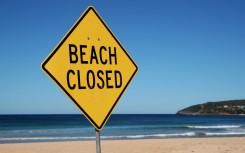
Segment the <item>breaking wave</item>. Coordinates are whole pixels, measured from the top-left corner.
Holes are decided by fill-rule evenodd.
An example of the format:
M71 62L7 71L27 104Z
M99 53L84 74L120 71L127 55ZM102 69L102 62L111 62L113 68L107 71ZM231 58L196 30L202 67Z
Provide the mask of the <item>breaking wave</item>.
M202 132L188 132L184 133L176 133L162 134L158 134L140 135L128 135L122 136L124 135L118 136L101 136L101 139L138 139L157 138L165 138L184 137L196 137L215 136L245 136L245 132L234 132L220 133ZM0 141L23 141L64 141L70 141L89 140L93 140L96 138L93 136L90 136L86 137L20 137L4 138L0 138Z
M236 125L219 125L217 126L187 126L188 128L201 129L226 129L235 128L239 128L242 126Z

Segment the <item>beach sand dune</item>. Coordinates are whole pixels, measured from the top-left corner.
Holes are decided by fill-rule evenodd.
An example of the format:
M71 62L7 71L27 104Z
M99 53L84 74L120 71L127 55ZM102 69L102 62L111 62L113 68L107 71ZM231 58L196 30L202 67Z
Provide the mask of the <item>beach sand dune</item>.
M101 140L102 153L245 153L245 137L239 137L237 138L189 138L167 139L155 139L133 140ZM95 145L95 141L77 141L73 142L62 142L28 143L6 144L0 144L0 152L3 153L96 153Z

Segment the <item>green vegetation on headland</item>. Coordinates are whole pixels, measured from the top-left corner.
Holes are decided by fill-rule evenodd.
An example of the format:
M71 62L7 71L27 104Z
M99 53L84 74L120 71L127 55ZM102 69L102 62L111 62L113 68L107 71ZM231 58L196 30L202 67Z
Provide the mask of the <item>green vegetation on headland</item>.
M211 102L195 105L185 108L177 112L177 114L181 114L198 115L245 115L245 100L232 100L228 101L212 102Z

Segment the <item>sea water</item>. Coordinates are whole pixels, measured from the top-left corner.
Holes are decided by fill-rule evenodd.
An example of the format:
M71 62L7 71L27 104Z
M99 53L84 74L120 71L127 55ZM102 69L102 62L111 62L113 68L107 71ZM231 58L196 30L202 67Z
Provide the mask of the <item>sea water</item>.
M101 132L101 140L108 139L139 139L162 138L204 137L245 137L245 116L203 116L194 115L196 116L188 115L156 115L140 114L136 115L128 114L113 114L110 118ZM11 143L36 142L70 141L91 140L95 140L95 129L83 115L0 115L0 143Z

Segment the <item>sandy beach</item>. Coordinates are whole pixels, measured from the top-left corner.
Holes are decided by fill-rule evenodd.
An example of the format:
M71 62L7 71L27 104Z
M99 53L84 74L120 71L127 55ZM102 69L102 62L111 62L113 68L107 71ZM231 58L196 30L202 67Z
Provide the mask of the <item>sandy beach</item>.
M237 138L189 138L167 139L155 139L133 140L101 140L102 153L245 153L245 137L239 137ZM95 145L95 141L76 141L74 142L56 142L34 143L28 143L6 144L0 144L0 152L3 153L96 153Z

